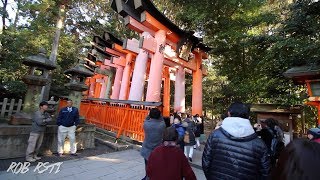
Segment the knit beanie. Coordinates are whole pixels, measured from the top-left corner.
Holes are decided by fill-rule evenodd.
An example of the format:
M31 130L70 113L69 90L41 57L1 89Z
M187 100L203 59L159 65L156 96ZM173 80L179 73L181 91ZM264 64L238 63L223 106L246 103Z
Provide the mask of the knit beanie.
M312 139L315 139L320 138L320 128L312 128L308 130L307 134L309 134L313 135L314 138Z

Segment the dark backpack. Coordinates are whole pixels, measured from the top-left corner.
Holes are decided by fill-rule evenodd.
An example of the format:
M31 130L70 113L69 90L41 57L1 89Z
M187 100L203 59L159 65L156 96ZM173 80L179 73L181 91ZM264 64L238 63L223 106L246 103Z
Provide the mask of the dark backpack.
M193 131L194 131L194 133L196 137L200 137L201 133L201 129L200 124L196 124Z

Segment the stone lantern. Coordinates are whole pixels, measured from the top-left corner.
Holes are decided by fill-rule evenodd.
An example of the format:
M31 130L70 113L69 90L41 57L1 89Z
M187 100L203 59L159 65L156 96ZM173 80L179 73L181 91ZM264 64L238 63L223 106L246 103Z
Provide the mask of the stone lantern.
M41 99L41 91L43 86L50 82L49 78L48 80L49 70L55 69L56 67L53 62L49 60L46 56L45 49L41 48L38 55L34 55L26 57L22 63L27 66L29 66L28 74L27 74L22 78L23 82L28 85L27 92L25 96L23 109L21 113L17 113L13 115L10 119L9 124L31 124L31 114L39 109L39 104L42 100Z
M73 106L78 108L79 110L82 96L82 91L84 91L88 90L88 86L85 83L86 76L87 77L89 77L94 75L94 73L84 66L84 61L80 60L78 64L74 67L66 70L64 73L71 76L70 78L70 82L64 85L71 90L69 97L73 102ZM83 123L83 118L81 118L80 119Z

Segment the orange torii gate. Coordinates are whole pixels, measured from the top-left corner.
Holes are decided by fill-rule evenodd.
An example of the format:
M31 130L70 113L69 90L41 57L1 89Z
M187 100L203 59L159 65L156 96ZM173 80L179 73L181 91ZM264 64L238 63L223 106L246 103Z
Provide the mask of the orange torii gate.
M206 70L202 65L202 60L207 58L207 52L211 49L201 43L201 40L195 37L192 32L182 30L175 25L156 9L150 0L134 0L130 1L118 0L113 0L111 5L114 10L124 17L126 26L140 34L140 39L127 39L122 42L109 33L105 33L102 37L95 36L92 43L91 61L96 63L96 77L101 79L103 77L108 76L108 84L112 92L111 96L102 96L104 89L100 87L100 92L96 91L95 95L83 102L80 107L80 113L86 118L87 122L95 124L99 127L117 132L117 138L123 133L127 136L140 141L143 141L143 132L142 125L150 107L161 107L164 116L169 116L170 112L170 80L175 80L174 111L181 112L185 112L185 73L192 73L192 115L198 114L202 116L202 77L206 74ZM114 76L111 79L104 71L112 69L116 71ZM92 89L99 89L99 85L92 83Z
M124 18L126 26L135 31L140 33L139 48L151 54L150 73L149 72L148 86L146 96L146 101L157 102L161 101L160 95L163 73L160 69L174 68L176 72L175 91L175 101L174 110L176 111L185 112L185 91L184 82L185 80L184 73L191 71L193 79L192 98L192 113L193 115L197 114L202 115L202 77L206 72L202 65L202 59L207 57L206 52L211 49L201 43L199 39L195 37L191 31L186 31L182 30L165 17L161 12L159 12L150 0L134 0L130 1L118 0L113 0L111 6L117 12ZM164 109L167 109L164 102L168 102L168 96L163 96ZM128 41L129 44L137 49L133 41ZM166 86L163 91L167 91Z

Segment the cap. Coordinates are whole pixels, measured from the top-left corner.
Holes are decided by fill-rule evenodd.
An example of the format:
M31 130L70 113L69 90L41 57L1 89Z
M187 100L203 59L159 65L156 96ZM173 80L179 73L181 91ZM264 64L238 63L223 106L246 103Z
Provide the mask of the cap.
M45 101L43 101L38 105L41 106L47 105L49 104Z

